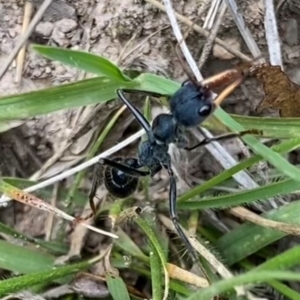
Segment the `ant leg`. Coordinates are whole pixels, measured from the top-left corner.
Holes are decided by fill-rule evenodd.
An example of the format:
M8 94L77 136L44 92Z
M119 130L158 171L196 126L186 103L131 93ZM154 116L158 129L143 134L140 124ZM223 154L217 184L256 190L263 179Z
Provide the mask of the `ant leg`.
M185 147L184 149L188 151L191 151L201 146L206 145L214 141L219 141L243 136L249 134L261 135L262 133L262 131L254 129L253 130L249 130L243 131L236 133L228 133L214 137L210 138L206 138L197 144L191 147Z
M179 236L183 241L188 251L192 256L192 259L196 262L197 262L197 258L195 254L194 250L188 239L182 229L179 223L179 222L176 209L177 197L177 193L176 180L172 169L171 166L164 165L164 166L167 170L169 174L170 180L169 201L169 206L170 216L174 226Z
M109 159L103 158L102 157L99 161L100 164L103 165L107 165L113 168L115 168L123 172L124 173L134 177L144 177L150 175L150 171L146 171L138 170L136 169L125 165ZM137 168L142 167L141 165L137 165Z
M101 170L103 166L107 165L113 168L115 168L131 176L136 177L142 177L150 175L150 171L143 171L134 169L123 164L118 163L112 160L104 158L101 158L96 166L96 170L93 178L92 187L89 194L89 202L92 212L87 216L83 218L77 218L74 223L78 223L89 219L94 215L95 215L97 211L93 200L96 194L96 191L98 187L102 182L102 177ZM137 168L142 167L141 165L137 164L136 166Z

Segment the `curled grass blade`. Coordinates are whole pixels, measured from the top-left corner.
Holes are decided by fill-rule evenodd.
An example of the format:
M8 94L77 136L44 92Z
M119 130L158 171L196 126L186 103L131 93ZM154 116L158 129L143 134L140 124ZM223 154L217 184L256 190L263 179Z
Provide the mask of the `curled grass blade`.
M86 52L55 47L34 44L32 47L35 51L44 56L48 58L53 60L58 61L66 65L100 76L104 76L116 81L131 81L131 79L122 72L117 66L107 59L103 57L93 54Z
M121 87L126 88L133 88L137 86L137 83L133 82L126 82L120 83L104 77L97 77L72 83L32 92L28 93L5 96L0 98L0 121L27 118L60 110L73 108L108 101L116 98L115 90Z
M245 258L272 243L287 235L283 232L278 231L251 224L243 224L219 238L214 245L215 245L220 254L226 261L229 266ZM262 216L271 220L300 225L299 213L300 211L300 201L296 201L289 204L263 214Z

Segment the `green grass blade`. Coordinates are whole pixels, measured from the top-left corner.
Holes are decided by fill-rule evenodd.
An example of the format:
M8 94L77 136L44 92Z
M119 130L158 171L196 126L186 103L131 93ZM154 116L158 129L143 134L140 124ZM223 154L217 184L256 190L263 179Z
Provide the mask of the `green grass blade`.
M234 115L230 115L234 120L242 125L245 129L249 129L258 128L264 132L264 136L268 136L277 138L281 138L300 137L300 118L280 118L276 117L272 118L271 117L265 118L260 117L244 116Z
M228 266L232 265L241 260L287 235L286 233L263 227L253 224L244 224L239 226L235 229L222 236L214 245L221 256L225 259ZM262 216L271 220L283 222L297 225L300 224L300 220L299 216L300 212L300 201L296 201L289 204L263 214Z
M113 299L114 300L130 300L130 296L129 295L125 284L121 277L114 277L109 274L107 274L106 277L106 281L108 286L109 292L110 292Z
M152 251L155 251L158 258L159 258L162 269L164 273L165 281L164 279L164 284L165 288L164 293L163 300L166 300L168 296L169 284L170 281L168 272L166 267L167 263L166 257L161 245L154 231L150 222L147 217L143 218L136 214L135 221L138 225L144 232L147 236L151 243Z
M51 283L51 282L68 275L74 274L89 267L91 262L82 262L76 264L59 267L54 267L51 269L45 270L38 272L22 276L0 281L0 296L2 297L10 293L15 293L21 290L30 288L35 285L42 284Z
M260 201L269 198L290 193L299 189L299 183L295 181L290 179L286 179L281 181L253 189L240 192L223 196L209 198L178 203L178 208L188 210L202 209L213 208L226 208L256 201Z
M253 136L247 135L242 138L255 153L260 155L264 157L267 161L283 173L296 181L300 182L300 170L291 164L279 154L271 150L271 149L264 145L256 138ZM229 128L234 131L241 131L245 130L241 125L232 118L224 111L220 108L215 111L216 117L224 123Z
M272 286L275 289L280 293L286 297L286 299L296 300L300 299L300 293L297 292L286 285L281 283L281 282L273 280L272 280L268 282L268 285Z
M251 272L259 271L264 270L274 270L285 269L289 268L298 264L300 259L300 246L297 246L284 252L278 255L267 260L267 261L252 269Z
M291 280L295 280L300 281L300 274L291 272L283 271L260 271L254 272L250 271L248 273L214 283L210 287L200 290L187 299L190 300L211 300L215 296L223 294L225 292L230 290L235 287L250 283L266 282L273 279Z
M180 88L181 84L174 81L158 75L148 73L144 73L137 77L134 81L138 82L139 84L137 88L134 89L138 90L152 92L158 93L162 95L169 96L170 96L176 92L179 88Z
M198 196L205 191L212 188L217 185L221 183L232 176L240 171L245 169L249 167L262 160L262 156L256 155L245 160L233 167L229 169L224 171L206 182L190 190L183 195L178 199L178 202L183 202L188 200L196 196ZM272 151L273 150L279 153L286 153L292 151L296 149L300 146L300 138L295 138L288 141L283 142L278 145L272 147Z
M130 255L139 259L146 263L150 260L148 258L140 249L134 242L122 229L118 228L116 231L116 235L117 234L119 238L115 240L114 244L118 246L121 249L126 252Z
M27 118L60 110L73 108L108 101L116 98L116 89L120 88L121 84L104 77L100 77L79 81L75 83L67 84L33 92L7 96L0 98L0 121L14 119ZM134 82L122 83L122 88L132 88L138 85Z
M156 250L151 244L152 251L150 251L150 256L149 254L150 262L151 275L152 295L152 299L155 300L159 300L163 299L163 287L162 282L163 278L162 271L162 267L159 255L158 255Z
M0 265L1 269L9 270L17 273L26 274L36 272L47 269L48 271L52 269L55 258L52 256L42 252L37 249L31 249L21 246L14 245L0 239L0 258L1 256Z
M55 47L39 45L33 45L32 47L35 51L44 56L52 60L58 61L66 65L94 74L101 76L107 77L115 81L131 81L131 79L124 74L118 67L110 61L100 56L86 52L66 49Z
M41 239L33 238L29 236L27 236L4 224L0 222L0 232L12 237L12 238L32 244L36 246L39 246L47 250L53 254L63 255L67 253L69 249L70 248L65 245L54 241L45 241Z

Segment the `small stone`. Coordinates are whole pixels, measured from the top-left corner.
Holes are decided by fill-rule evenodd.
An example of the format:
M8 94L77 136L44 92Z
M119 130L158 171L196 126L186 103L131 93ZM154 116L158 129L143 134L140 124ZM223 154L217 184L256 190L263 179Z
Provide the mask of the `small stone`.
M234 58L234 55L230 53L222 47L217 44L215 44L213 48L213 53L214 57L225 60L229 60ZM223 41L229 46L229 47L234 49L240 51L241 47L240 43L237 40L232 38L229 38Z
M297 45L298 43L298 27L297 20L293 18L289 18L286 24L285 34L284 32L284 38L286 42L289 46Z
M45 72L48 74L50 74L52 71L50 67L48 65L45 69Z
M144 55L150 54L151 48L149 43L147 42L146 42L143 47L142 50L143 54L146 54Z
M66 33L67 33L77 28L77 24L74 20L70 19L63 19L55 23L56 28L58 28L61 32Z
M60 46L65 47L69 45L69 41L70 40L66 39L65 34L58 29L59 28L54 27L53 31L52 36L53 41L57 43Z
M16 31L14 29L10 28L9 27L8 32L10 37L13 38L17 35Z
M52 33L54 26L54 24L50 22L40 22L37 26L35 30L37 33L45 37L50 37Z

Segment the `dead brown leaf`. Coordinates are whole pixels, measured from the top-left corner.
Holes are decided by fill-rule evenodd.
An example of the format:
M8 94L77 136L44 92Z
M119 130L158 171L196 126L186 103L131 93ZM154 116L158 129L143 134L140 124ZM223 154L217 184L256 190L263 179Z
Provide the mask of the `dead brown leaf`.
M256 78L259 82L263 84L263 88L265 93L265 97L264 98L257 108L259 112L267 108L278 109L281 117L300 117L300 86L293 82L291 80L281 69L280 66L272 66L268 64L255 65L249 73Z

